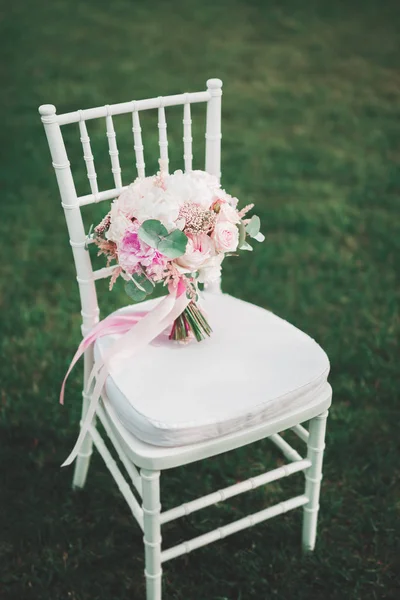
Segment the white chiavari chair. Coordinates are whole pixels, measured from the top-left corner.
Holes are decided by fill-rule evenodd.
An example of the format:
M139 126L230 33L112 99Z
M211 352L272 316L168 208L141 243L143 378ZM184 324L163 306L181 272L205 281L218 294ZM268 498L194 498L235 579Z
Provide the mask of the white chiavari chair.
M75 489L85 485L93 444L98 450L144 534L147 600L161 600L162 564L171 559L298 507L303 507L302 547L310 552L315 546L327 411L331 402L331 389L327 381L329 362L324 352L312 339L270 312L222 293L219 282L204 293L215 331L211 339L195 345L195 351L185 348L175 351L155 346L149 350L155 371L165 362L164 369L180 365L194 373L199 360L224 360L226 381L212 381L204 398L205 409L200 410L182 395L181 403L192 416L192 421L176 422L179 405L170 407L172 424L163 410L159 419L147 420L135 408L135 397L122 394L117 382L109 381L76 461L73 483ZM59 114L53 105L42 105L39 110L48 141L64 210L75 264L82 308L82 334L86 335L99 319L95 281L111 275L113 267L94 270L92 266L81 211L82 206L113 199L124 190L113 118L119 115L131 113L134 150L138 177L145 177L144 153L139 114L147 110L158 110L159 148L163 169L168 170L167 107L183 105L183 126L184 170L192 170L192 134L191 103L207 103L205 171L220 177L221 120L222 81L210 78L205 91L140 100ZM287 464L161 513L159 480L161 471L230 451L267 437L280 449L287 460ZM305 474L304 493L171 548L161 549L161 525L196 511L297 472ZM112 172L115 187L100 192L86 122L94 119L104 119ZM90 190L89 194L78 197L63 138L62 127L78 123ZM279 433L290 428L307 445L306 457L302 457ZM236 363L231 349L235 344L233 317L242 322L238 343L246 343L247 352L240 355L240 365ZM108 341L103 339L84 355L84 381L88 378L94 359L94 351L101 354ZM119 462L114 458L96 426L96 420L100 421ZM86 414L90 398L83 393L82 419ZM145 398L157 413L157 399ZM230 412L229 394L234 396L234 406ZM137 306L121 310L134 312ZM217 405L217 413L210 409L211 405ZM129 373L123 385L129 386ZM309 420L308 430L301 424ZM129 477L122 475L121 464ZM152 300L143 304L150 306L156 301ZM203 369L202 378L209 377Z

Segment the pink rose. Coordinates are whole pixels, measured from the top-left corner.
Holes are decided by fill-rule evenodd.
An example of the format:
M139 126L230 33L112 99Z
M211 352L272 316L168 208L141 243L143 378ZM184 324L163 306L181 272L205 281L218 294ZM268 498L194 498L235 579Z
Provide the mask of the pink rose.
M219 252L231 252L236 250L238 245L239 237L239 232L237 227L232 223L228 221L217 221L216 225L212 234L212 238L215 244L216 250Z
M195 235L188 234L188 241L185 254L174 261L180 266L192 272L197 270L215 254L214 244L210 237L207 234L202 233Z
M158 266L164 267L167 261L167 259L155 249L151 247L140 239L136 231L132 228L125 232L125 234L118 246L118 260L119 264L126 272L131 273L139 271L141 266L151 271L153 268L156 272Z

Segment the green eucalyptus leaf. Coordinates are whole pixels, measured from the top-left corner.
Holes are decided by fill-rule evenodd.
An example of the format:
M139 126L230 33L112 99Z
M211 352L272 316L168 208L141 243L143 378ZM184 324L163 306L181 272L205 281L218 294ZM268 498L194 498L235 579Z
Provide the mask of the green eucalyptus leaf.
M245 241L240 248L242 250L252 251L253 250L252 246Z
M150 246L154 248L158 248L161 241L164 237L168 236L168 231L165 227L160 221L153 219L149 219L142 224L138 231L139 238Z
M143 274L140 274L132 276L132 279L137 286L148 293L149 294L153 291L154 285L150 279Z
M142 275L134 275L131 280L125 283L125 290L129 297L133 299L135 302L139 302L145 299L148 295L152 293L153 289L153 284L146 276Z
M125 291L130 298L136 302L139 302L144 300L147 296L147 292L140 289L135 285L133 281L129 281L125 283Z
M176 229L162 239L158 246L159 253L160 252L169 258L173 259L183 255L185 253L188 240L187 236L180 230Z
M249 222L246 226L246 230L249 236L254 238L259 233L260 229L260 219L257 215L253 215Z
M246 232L244 223L241 220L238 225L239 232L239 236L238 247L240 249L242 245L245 241L246 236Z
M254 239L259 242L263 242L265 239L265 235L260 232L255 236L253 236L253 240Z

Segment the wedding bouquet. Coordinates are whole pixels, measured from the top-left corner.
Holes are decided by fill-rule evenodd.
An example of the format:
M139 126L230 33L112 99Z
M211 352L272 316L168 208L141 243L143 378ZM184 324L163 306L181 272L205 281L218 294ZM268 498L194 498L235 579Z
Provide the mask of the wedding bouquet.
M184 310L174 321L169 339L187 340L193 337L200 341L211 333L211 328L198 303L198 284L208 284L218 279L225 256L233 255L239 250L253 250L246 238L263 241L264 237L260 232L260 219L255 215L250 218L244 218L254 205L248 205L241 210L237 209L238 200L222 189L216 177L198 169L187 173L176 171L170 175L162 171L154 176L136 179L112 204L110 211L94 230L94 240L99 249L99 254L107 255L107 264L117 261L110 282L110 290L120 275L125 281L125 290L134 301L139 302L151 294L155 286L160 283L179 294L184 293L190 301Z

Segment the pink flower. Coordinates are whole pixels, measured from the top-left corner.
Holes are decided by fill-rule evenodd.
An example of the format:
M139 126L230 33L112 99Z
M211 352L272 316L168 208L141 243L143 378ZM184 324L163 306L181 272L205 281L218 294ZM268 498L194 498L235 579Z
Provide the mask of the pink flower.
M224 221L228 221L231 223L235 224L239 223L240 219L239 214L238 216L238 211L229 204L225 203L221 205L219 214L218 215L218 220Z
M238 245L239 237L239 233L238 228L234 224L229 221L222 220L216 223L215 229L211 236L215 244L216 250L219 252L231 252L236 250Z
M161 254L155 249L151 247L140 239L136 231L131 227L123 237L118 247L118 261L120 266L128 273L133 273L139 271L142 266L151 273L153 271L159 271L158 267L164 268L167 261L166 257Z
M201 233L200 234L194 235L188 234L188 241L185 254L175 260L176 264L191 272L196 271L207 261L213 256L215 255L215 250L213 242L207 234Z

